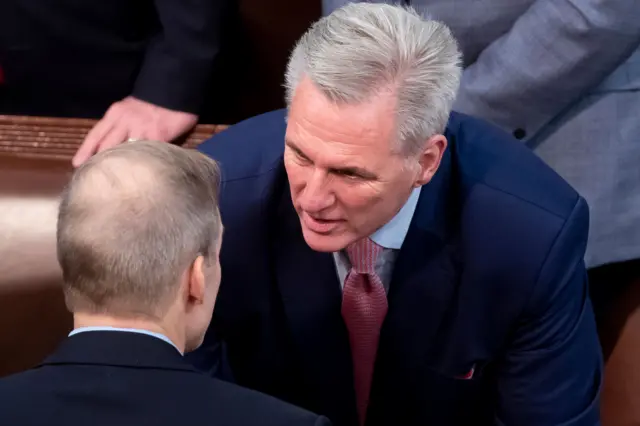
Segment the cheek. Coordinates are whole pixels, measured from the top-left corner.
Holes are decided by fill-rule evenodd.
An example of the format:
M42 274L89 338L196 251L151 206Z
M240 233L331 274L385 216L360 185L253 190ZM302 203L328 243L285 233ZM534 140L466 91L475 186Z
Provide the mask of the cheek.
M345 211L348 216L363 214L369 215L371 208L378 205L382 200L382 190L375 185L367 184L353 184L336 182L335 186L336 190L335 192L339 203Z

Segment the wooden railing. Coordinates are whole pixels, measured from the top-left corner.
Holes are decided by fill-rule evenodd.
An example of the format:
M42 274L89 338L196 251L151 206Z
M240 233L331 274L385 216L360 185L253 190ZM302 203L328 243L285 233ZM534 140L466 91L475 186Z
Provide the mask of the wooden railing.
M9 155L16 157L37 158L70 161L88 133L97 121L89 119L38 117L0 115L0 155ZM225 128L225 125L199 125L177 142L187 147L193 147Z

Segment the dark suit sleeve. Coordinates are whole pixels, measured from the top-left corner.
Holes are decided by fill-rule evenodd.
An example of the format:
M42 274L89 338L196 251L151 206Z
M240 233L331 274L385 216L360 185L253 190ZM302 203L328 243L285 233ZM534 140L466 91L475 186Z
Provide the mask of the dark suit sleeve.
M154 0L161 25L161 32L152 39L148 47L142 67L137 78L133 93L134 97L169 109L197 114L202 104L211 73L214 60L219 51L221 36L223 15L229 0Z
M602 357L592 309L588 294L588 282L583 259L588 231L588 210L583 198L579 200L549 252L510 345L498 376L499 396L497 423L501 425L536 426L588 426L599 425L599 394L602 377Z

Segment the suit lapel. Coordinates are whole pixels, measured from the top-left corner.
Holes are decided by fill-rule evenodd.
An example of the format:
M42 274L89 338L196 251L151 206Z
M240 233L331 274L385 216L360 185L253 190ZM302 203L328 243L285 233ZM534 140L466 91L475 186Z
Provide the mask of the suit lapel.
M457 287L460 268L456 253L457 208L450 189L453 184L451 169L451 156L448 149L439 170L430 183L424 186L408 232L395 265L388 297L389 311L382 329L374 379L369 415L373 418L381 405L388 405L395 399L407 395L414 382L419 388L425 385L416 382L416 373L437 357L438 332L451 306ZM407 402L400 402L400 408Z
M339 418L350 424L354 424L356 417L351 358L348 336L341 314L342 293L332 254L315 252L305 242L297 215L293 207L287 186L279 211L279 228L276 234L276 268L277 280L289 326L300 354L306 381L310 382L309 391L313 393L311 400L321 401L322 406L308 408L331 416L337 423Z

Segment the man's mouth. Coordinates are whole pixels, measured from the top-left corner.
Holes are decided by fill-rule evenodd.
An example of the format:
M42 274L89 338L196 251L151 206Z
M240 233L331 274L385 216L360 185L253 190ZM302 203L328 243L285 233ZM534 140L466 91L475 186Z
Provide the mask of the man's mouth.
M310 230L315 233L322 234L328 234L334 231L335 229L344 220L336 219L326 219L312 216L307 213L303 211L300 216L301 216L301 220L304 226Z

